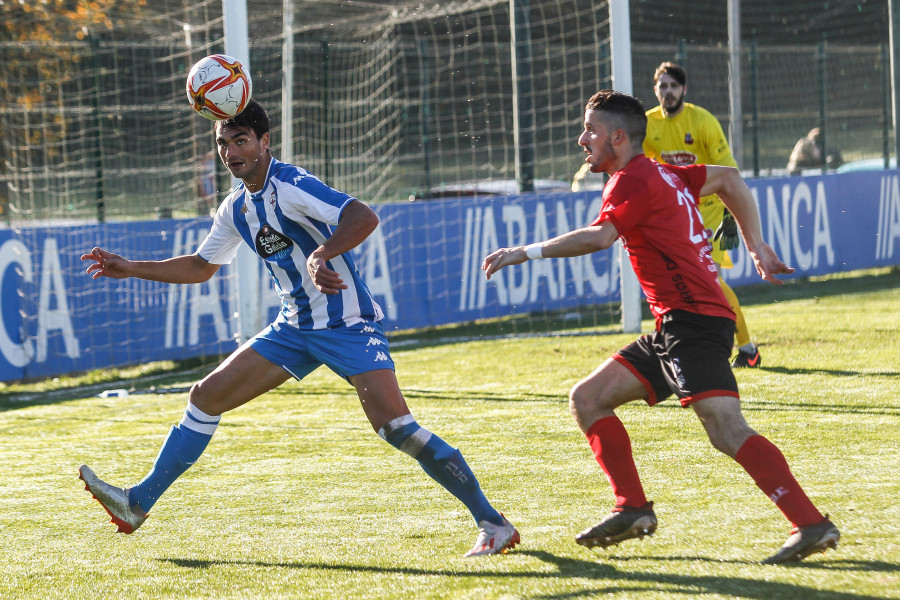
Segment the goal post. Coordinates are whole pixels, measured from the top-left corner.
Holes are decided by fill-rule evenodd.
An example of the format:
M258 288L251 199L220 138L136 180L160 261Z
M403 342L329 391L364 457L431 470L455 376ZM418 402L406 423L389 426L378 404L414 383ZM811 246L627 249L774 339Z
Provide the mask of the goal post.
M235 261L237 275L238 311L237 320L238 326L236 335L238 343L244 343L264 327L264 317L260 295L262 292L261 277L257 256L245 245L241 243ZM242 62L249 71L253 73L250 61L247 10L246 0L222 0L224 31L224 45L226 53ZM239 182L232 178L233 189Z
M609 10L610 14L610 37L612 76L612 83L615 90L629 94L633 94L631 48L630 9L629 0L610 0ZM622 324L624 331L630 333L641 332L641 290L636 276L626 252L622 246L619 253L620 261L620 285Z

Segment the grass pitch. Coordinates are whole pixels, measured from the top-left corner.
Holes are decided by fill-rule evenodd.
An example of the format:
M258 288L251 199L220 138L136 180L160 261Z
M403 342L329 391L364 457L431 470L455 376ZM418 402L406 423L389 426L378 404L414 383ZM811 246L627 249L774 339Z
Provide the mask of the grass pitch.
M837 550L790 566L759 566L788 536L788 524L739 466L710 447L695 416L672 400L651 409L638 402L621 409L648 495L655 501L660 524L655 536L602 551L577 547L572 536L604 515L612 501L610 489L566 409L567 389L633 336L622 334L551 338L516 338L430 346L394 352L400 380L417 420L462 450L490 499L519 527L524 543L508 555L463 560L477 533L468 512L426 476L411 459L384 444L369 428L351 388L325 369L284 386L226 415L205 455L161 499L142 528L132 536L119 535L76 476L83 461L108 480L123 485L140 479L149 467L169 427L181 418L185 393L98 398L95 391L49 394L46 383L19 385L0 396L0 538L4 551L0 598L525 598L557 600L591 597L640 600L681 598L826 599L900 598L900 407L897 402L900 388L900 272L883 270L827 279L739 290L754 337L761 345L762 368L737 372L749 423L780 447L815 504L830 514L844 536ZM197 372L155 382L175 389L189 386Z

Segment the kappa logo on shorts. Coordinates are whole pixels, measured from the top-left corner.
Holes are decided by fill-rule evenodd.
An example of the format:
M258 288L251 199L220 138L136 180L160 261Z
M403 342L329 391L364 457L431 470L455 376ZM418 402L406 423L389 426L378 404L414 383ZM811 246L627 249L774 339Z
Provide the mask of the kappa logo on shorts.
M375 333L376 329L374 326L370 325L365 325L362 329L362 333Z
M366 346L379 345L383 345L384 343L383 341L377 338L372 337L371 336L367 342Z
M255 244L255 248L259 256L266 260L276 261L286 257L290 254L293 243L291 239L276 230L267 224L263 224L256 235Z
M387 355L383 352L379 351L380 352L377 352L375 357L374 360L376 362L388 361L389 359Z

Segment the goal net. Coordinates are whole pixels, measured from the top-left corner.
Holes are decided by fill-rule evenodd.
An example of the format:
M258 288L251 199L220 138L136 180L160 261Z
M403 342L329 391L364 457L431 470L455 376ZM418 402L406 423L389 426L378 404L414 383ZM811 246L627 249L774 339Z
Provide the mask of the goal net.
M190 112L183 88L187 70L201 56L225 50L222 0L97 0L91 3L0 2L0 59L5 66L0 91L0 221L15 243L31 253L29 260L12 258L21 285L7 284L3 289L23 299L8 316L9 343L34 356L43 348L67 353L62 334L39 323L61 312L60 304L94 323L97 347L121 363L141 361L122 346L122 335L168 336L177 348L189 348L197 327L224 352L233 347L234 317L227 309L168 313L161 318L145 307L178 305L209 307L215 293L227 297L236 288L230 269L218 284L174 293L165 285L106 283L108 305L95 305L96 295L42 298L40 285L53 290L54 255L65 277L79 277L81 254L97 244L135 258L158 258L160 236L166 236L167 251L191 252L208 224L208 216L230 187L230 177L215 156L211 124ZM611 84L609 3L586 0L451 0L447 2L300 0L269 2L247 0L254 95L270 112L274 155L304 166L329 184L374 205L438 203L455 196L465 198L441 216L448 228L417 238L410 254L431 261L448 260L429 251L437 237L470 248L448 221L453 218L465 230L468 207L494 195L517 192L517 161L522 162L522 138L527 139L535 190L543 194L567 191L583 157L576 145L586 98ZM883 1L809 0L791 3L762 0L741 3L742 115L730 115L726 2L631 1L632 76L635 95L652 108L652 72L662 60L679 60L688 68L690 100L713 111L727 132L735 119L742 125L741 166L746 173L783 174L793 143L814 127L823 127L829 144L841 150L844 161L881 160L891 144L886 12ZM548 295L541 310L480 329L484 332L558 331L570 327L617 327L618 307L605 296L562 308ZM585 217L573 208L549 227L583 225ZM512 47L513 5L519 7L518 59ZM83 231L47 240L47 228L83 227ZM125 301L136 310L104 322ZM440 290L460 285L458 274L449 273ZM473 310L466 319L493 318L493 312ZM117 229L107 225L141 221L146 225ZM374 268L364 252L358 256L364 268ZM271 291L260 289L261 302L271 302ZM284 81L293 82L284 104Z

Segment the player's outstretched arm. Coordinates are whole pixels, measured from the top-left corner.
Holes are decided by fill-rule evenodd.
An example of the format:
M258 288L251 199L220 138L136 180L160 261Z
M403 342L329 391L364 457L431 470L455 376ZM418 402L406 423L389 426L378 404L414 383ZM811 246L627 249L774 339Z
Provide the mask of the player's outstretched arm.
M707 179L701 191L701 195L718 194L736 220L749 253L761 278L772 283L779 284L783 283L776 275L793 273L794 269L783 263L772 248L763 241L759 214L752 194L736 168L707 165Z
M132 261L111 252L95 247L87 254L81 256L82 261L92 261L85 271L95 279L105 277L120 279L131 277L168 283L199 283L209 280L221 266L209 263L196 254L179 256L160 261Z
M532 244L528 247L502 248L495 251L485 258L482 265L486 278L490 279L491 275L506 266L520 264L531 258L555 258L579 256L605 249L612 245L618 236L618 232L610 222L606 221L599 225L584 227L561 235L541 243Z

